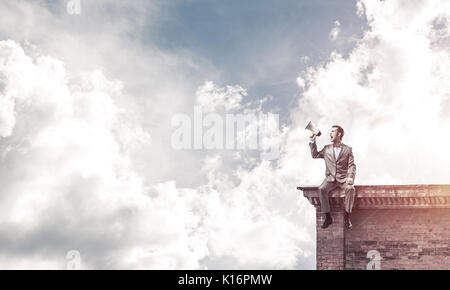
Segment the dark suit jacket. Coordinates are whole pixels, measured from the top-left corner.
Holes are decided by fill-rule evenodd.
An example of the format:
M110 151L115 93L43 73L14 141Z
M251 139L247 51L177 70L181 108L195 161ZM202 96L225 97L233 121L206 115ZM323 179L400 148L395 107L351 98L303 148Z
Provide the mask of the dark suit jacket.
M315 142L310 144L311 152L313 158L324 158L326 166L326 171L325 173L327 181L333 182L336 180L341 183L345 182L347 178L351 178L354 180L356 172L356 166L354 161L354 157L352 152L352 148L342 143L341 144L341 150L336 161L335 157L334 152L332 144L326 145L321 151L317 151L317 146Z

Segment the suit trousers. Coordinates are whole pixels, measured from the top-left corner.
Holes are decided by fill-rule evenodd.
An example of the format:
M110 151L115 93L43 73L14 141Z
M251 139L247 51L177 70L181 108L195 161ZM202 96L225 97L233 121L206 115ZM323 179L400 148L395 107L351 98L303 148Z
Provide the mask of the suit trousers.
M353 206L355 197L355 189L353 185L349 185L346 183L341 183L336 181L332 182L328 181L325 179L321 185L319 186L318 190L322 213L326 213L330 212L329 194L334 188L344 189L345 193L344 201L345 211L351 214Z

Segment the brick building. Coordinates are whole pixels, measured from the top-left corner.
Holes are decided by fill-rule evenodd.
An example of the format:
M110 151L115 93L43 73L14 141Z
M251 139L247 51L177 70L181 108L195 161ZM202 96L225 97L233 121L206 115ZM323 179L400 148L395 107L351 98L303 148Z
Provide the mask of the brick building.
M316 257L317 269L450 269L450 185L390 185L388 186L356 186L356 198L352 218L353 228L349 230L344 228L343 219L343 191L336 189L330 193L331 212L333 219L333 224L325 230L320 227L323 222L323 216L320 212L320 204L318 196L317 187L298 187L311 204L316 207L316 232L317 236Z

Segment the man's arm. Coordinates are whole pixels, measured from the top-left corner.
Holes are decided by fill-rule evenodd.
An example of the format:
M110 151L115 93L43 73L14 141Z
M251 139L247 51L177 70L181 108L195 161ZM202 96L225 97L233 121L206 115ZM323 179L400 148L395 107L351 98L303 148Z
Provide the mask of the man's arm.
M352 148L350 148L350 151L348 160L348 164L347 179L351 179L351 183L352 185L355 177L356 171L356 165L354 161L354 157L353 155Z
M309 144L310 145L312 158L324 158L324 147L321 151L317 151L317 146L314 138Z

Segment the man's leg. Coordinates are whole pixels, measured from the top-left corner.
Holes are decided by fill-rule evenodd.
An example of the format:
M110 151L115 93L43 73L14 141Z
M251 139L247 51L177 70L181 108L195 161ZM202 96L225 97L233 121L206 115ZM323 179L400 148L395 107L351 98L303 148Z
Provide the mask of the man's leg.
M329 182L325 179L318 189L319 198L321 206L321 212L326 214L326 217L324 222L322 226L323 229L327 228L331 223L332 225L332 220L330 212L330 206L329 199L328 195L330 191L337 187L337 186L336 182Z
M350 219L350 214L351 214L354 203L355 195L356 195L354 186L353 185L349 185L346 183L340 184L340 188L343 188L345 193L344 202L345 212L344 223L345 221L345 226L350 229L352 226Z
M353 185L349 185L345 183L341 186L341 188L343 187L345 192L344 203L345 207L345 211L350 214L352 212L353 204L354 206L355 194L355 189Z
M325 179L319 187L318 190L319 197L321 208L321 212L324 213L328 213L330 212L330 208L329 197L328 195L330 191L337 187L337 186L336 182L330 182Z

